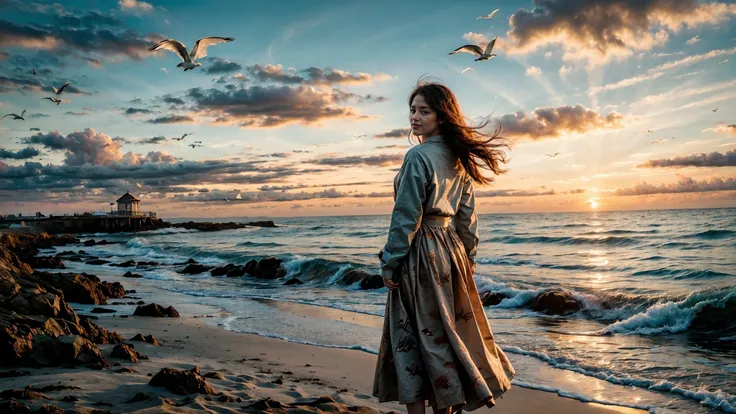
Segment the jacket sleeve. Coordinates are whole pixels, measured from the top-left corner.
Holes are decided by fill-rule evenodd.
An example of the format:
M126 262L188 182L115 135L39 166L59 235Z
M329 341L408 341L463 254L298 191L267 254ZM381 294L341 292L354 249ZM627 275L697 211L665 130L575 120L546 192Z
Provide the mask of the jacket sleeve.
M408 152L402 166L389 229L387 242L379 256L381 263L381 272L384 279L392 279L393 274L400 262L408 253L412 240L420 225L423 212L423 205L426 199L427 177L427 170L426 165L419 155L414 152Z
M475 263L477 248L479 239L477 217L475 209L475 199L472 179L468 177L468 181L464 185L459 207L455 217L455 228L456 232L462 241L471 264Z

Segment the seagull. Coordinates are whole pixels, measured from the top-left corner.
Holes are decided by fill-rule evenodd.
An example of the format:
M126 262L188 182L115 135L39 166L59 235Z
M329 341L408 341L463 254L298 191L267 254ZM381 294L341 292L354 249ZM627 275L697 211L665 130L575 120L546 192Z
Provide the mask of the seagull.
M499 10L500 9L496 9L486 16L481 16L476 19L479 19L490 20Z
M190 53L187 51L185 46L180 42L174 39L166 39L161 41L147 50L152 51L156 51L162 49L168 50L178 54L183 62L179 63L176 67L183 67L185 72L203 64L194 61L207 56L207 48L208 46L224 42L229 42L234 40L234 38L228 37L206 37L197 40Z
M646 133L653 133L653 131L649 129L642 132Z
M34 69L33 67L31 73L34 75L36 75L35 67Z
M222 200L227 202L231 201L227 198L223 198Z
M187 137L188 136L193 135L193 133L185 133L179 138L176 137L172 138L173 140L180 141Z
M9 116L13 116L13 119L16 120L25 120L23 117L24 113L25 115L26 110L23 110L21 114L22 115L13 114L13 113L3 116L2 119Z
M725 59L723 60L716 63L720 65L723 64L724 64L728 62L728 59Z
M553 154L545 154L548 156L552 158L553 158L560 154L561 153L557 152Z
M326 144L319 144L313 143L313 145L319 148L320 147L324 146Z
M58 90L56 88L52 87L53 90L56 95L60 95L63 91L70 83L71 82L66 82L65 84L61 86Z
M235 198L235 199L240 200L242 200L242 195L239 193L238 193Z
M461 74L465 73L466 71L470 70L474 71L474 69L470 67L466 67L465 69L461 71Z
M200 147L203 145L193 144L189 144L189 146L193 148Z
M195 144L199 143L200 144L203 142L201 141L194 141Z
M361 134L363 135L353 135L354 138L358 139L363 137L367 137L367 135L365 134Z
M480 46L474 45L466 45L458 48L452 52L449 53L449 56L460 52L464 52L474 54L479 57L474 60L477 61L482 61L489 60L497 55L492 53L493 48L498 37L494 37L487 45L485 51L482 50Z
M659 139L651 141L652 144L663 143L661 142L666 142L666 140L662 139Z
M719 108L720 107L717 107L711 111L715 113Z
M47 99L45 100L49 100L55 103L58 105L63 101L61 100L56 98L50 97L45 97L47 98L42 98L42 100Z
M29 129L31 130L29 131L40 131L40 128L33 127Z

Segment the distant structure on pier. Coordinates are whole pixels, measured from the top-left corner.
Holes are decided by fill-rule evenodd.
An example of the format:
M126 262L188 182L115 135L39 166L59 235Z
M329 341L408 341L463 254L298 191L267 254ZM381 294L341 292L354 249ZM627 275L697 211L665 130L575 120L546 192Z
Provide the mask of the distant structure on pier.
M130 194L128 190L125 194L116 200L117 206L117 210L116 215L121 216L136 216L141 215L139 206L140 200L131 194Z

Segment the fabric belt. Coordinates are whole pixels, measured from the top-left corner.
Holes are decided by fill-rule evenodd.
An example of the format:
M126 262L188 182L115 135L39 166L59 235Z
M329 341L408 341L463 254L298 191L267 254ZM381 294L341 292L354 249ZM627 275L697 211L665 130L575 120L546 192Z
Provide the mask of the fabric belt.
M449 227L452 221L452 216L428 215L423 215L422 218L422 225L439 226L444 227Z

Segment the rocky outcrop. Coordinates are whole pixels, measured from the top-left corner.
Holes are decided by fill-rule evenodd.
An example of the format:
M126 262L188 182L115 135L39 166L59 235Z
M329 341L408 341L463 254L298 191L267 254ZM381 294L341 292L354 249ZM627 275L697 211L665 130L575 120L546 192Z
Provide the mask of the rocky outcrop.
M566 291L557 290L540 293L532 302L532 310L539 312L543 312L549 315L567 315L579 311L582 307L581 303L572 297L572 294Z
M257 265L255 266L254 273L248 273L257 278L266 279L276 279L285 276L286 271L281 265L283 262L283 260L275 257L268 257L258 261Z
M118 267L134 267L136 266L136 262L133 260L129 260L124 262L115 264L111 264L111 266Z
M97 365L104 367L108 367L109 365L98 348L88 340L76 335L64 335L57 337L46 335L38 335L33 338L33 350L27 358L28 363L38 366L85 365L89 367Z
M148 359L148 357L136 351L132 344L127 344L123 343L115 346L110 354L110 358L123 359L130 361L134 363L138 363L142 359Z
M247 226L241 223L232 222L222 223L205 222L201 222L187 221L189 222L177 223L172 224L173 227L178 228L182 228L190 230L194 229L195 230L206 232L228 230L244 228Z
M124 275L123 273L123 277L128 278L142 278L143 276L139 274L135 273L130 272L132 271L127 271Z
M165 317L180 317L179 313L171 306L164 308L156 303L152 303L147 305L142 306L138 306L134 312L133 316Z
M159 346L160 345L156 339L151 335L143 336L143 335L139 333L129 340L134 341L141 341L146 342L155 346Z
M201 376L198 367L195 366L192 370L186 371L182 371L170 368L164 368L160 371L150 380L149 385L159 387L163 387L173 393L181 395L187 395L195 393L210 395L214 395L218 393L206 382L205 378Z
M496 292L485 292L480 294L480 298L483 306L495 306L499 304L509 296L502 293Z
M361 281L360 285L361 289L366 290L378 289L379 288L384 287L384 283L383 278L379 275L371 275Z
M264 227L273 228L277 227L273 221L269 220L267 221L258 221L245 223L246 226L260 227Z
M179 271L179 273L186 274L201 274L201 273L209 271L213 267L199 264L188 264L183 270Z

